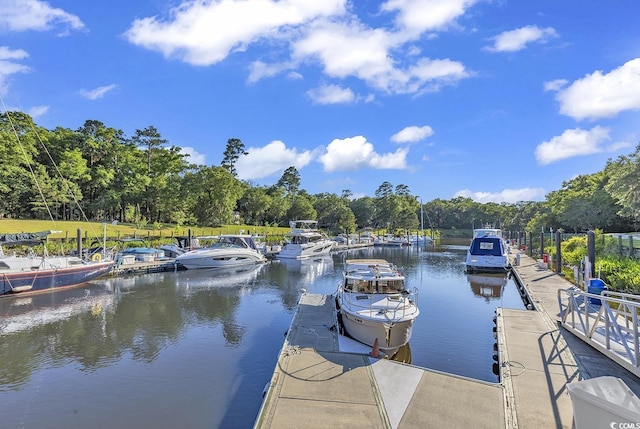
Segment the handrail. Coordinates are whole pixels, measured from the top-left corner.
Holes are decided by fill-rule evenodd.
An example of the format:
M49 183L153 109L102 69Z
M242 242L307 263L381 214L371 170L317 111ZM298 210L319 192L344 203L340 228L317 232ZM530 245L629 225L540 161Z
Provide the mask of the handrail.
M382 309L394 313L393 317L386 317L389 319L396 319L399 312L402 318L415 313L418 308L418 289L414 288L413 290L402 293L389 294L373 293L367 293L349 292L341 291L342 297L341 302L350 310L356 311L361 310L367 310L371 312L378 311ZM379 305L380 301L376 301L372 297L384 297L387 302L387 306ZM367 305L358 305L357 296L361 296L366 297ZM397 300L397 303L390 307L389 304ZM408 305L407 301L414 304L414 306ZM349 299L344 298L349 295ZM377 305L373 305L375 301Z
M640 296L605 290L600 294L589 293L573 287L568 289L559 289L557 294L562 326L636 375L640 376L640 342L639 338L640 328L638 315L640 311ZM600 305L594 302L600 300Z

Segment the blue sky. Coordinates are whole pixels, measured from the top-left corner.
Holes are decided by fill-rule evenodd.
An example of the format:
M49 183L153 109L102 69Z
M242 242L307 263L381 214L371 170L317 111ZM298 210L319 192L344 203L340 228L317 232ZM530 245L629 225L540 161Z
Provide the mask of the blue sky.
M295 166L301 174L301 186L311 193L351 191L355 197L372 196L383 181L406 186L424 201L466 196L480 202L538 201L573 177L602 170L607 160L633 152L640 136L640 5L637 0L604 1L600 0L390 0L386 1L306 0L49 0L0 0L0 92L6 110L24 110L41 126L76 129L92 118L130 135L151 125L199 164L220 165L228 138L240 138L249 153L235 165L240 178L258 185L273 185L288 166Z

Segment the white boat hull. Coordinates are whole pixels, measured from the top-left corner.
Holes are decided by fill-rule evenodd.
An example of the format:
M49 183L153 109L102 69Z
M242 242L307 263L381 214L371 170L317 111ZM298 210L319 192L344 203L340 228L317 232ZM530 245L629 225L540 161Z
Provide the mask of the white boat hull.
M466 260L466 267L468 272L506 272L510 267L507 255L497 256L473 255L468 252Z
M354 339L371 347L374 347L376 339L378 340L379 349L383 351L389 355L393 355L399 348L407 344L411 338L414 319L412 319L391 323L362 318L355 314L343 310L342 308L341 313L343 326L347 334Z
M313 242L302 244L287 243L277 255L278 259L303 259L322 255L326 255L330 253L335 245L335 242L331 240L321 240Z
M206 251L197 250L181 254L176 260L179 264L188 269L223 268L247 265L263 263L267 260L260 254L249 250L245 251L239 251L231 253L227 251L223 252L215 251L204 252Z

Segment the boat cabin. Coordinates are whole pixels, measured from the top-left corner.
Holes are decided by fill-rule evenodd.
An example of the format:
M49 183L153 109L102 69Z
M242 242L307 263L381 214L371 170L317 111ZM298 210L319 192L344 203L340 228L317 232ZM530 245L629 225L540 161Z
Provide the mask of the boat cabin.
M362 279L347 277L345 280L345 290L357 293L361 293L374 294L378 293L383 294L392 294L401 293L405 290L404 285L404 279L386 279L382 278L376 279Z

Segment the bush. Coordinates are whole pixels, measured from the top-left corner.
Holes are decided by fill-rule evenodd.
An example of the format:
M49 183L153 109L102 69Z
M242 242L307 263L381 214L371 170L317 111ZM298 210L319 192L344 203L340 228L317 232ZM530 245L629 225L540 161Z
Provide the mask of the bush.
M640 294L640 263L632 259L615 256L606 256L596 259L596 273L599 273L601 278L609 285L610 289L620 292L635 294Z

